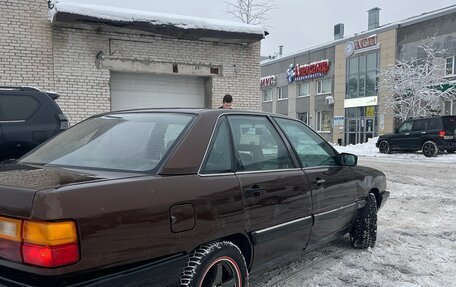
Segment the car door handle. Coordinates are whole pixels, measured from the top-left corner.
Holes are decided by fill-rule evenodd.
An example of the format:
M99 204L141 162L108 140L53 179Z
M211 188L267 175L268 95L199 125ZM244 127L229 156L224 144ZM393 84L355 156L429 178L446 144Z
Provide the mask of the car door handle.
M319 186L326 182L326 180L324 179L322 179L318 177L313 181L311 182L314 184L315 184Z
M256 197L260 196L266 192L266 190L265 189L260 187L261 186L254 184L256 185L253 185L249 188L244 190L247 196L252 196Z
M426 132L424 131L422 132L420 133L422 134L426 134Z

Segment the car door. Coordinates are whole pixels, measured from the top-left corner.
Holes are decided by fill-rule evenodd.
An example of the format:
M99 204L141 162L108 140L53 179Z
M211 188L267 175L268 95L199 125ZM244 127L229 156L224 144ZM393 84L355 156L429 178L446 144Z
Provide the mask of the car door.
M234 152L238 166L236 174L241 186L244 199L245 229L252 237L255 248L255 260L262 261L282 255L289 252L303 249L307 243L311 227L311 191L306 177L301 169L297 165L297 160L293 159L282 137L267 116L241 115L232 115L228 117L232 136Z
M275 118L278 124L286 135L298 157L302 168L309 180L312 192L312 212L314 219L309 245L330 240L347 232L353 221L356 215L357 209L356 205L357 195L355 176L353 171L350 167L341 165L338 153L325 141L317 134L301 122L289 119L279 118Z
M396 133L389 139L391 148L394 149L401 150L408 149L409 143L411 139L411 130L413 125L413 121L404 121L398 129Z
M412 129L410 133L410 140L406 143L408 144L405 148L405 149L416 150L420 149L422 144L424 140L428 138L428 131L427 133L428 127L429 119L418 119L413 121L413 124Z

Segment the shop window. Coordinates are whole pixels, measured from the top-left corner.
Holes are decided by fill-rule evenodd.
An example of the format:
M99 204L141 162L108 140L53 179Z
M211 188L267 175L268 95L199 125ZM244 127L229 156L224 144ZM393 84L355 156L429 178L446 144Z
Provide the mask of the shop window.
M318 111L316 114L316 127L317 131L322 132L330 132L331 130L331 116L330 111Z
M278 97L279 101L281 99L288 99L288 87L286 86L284 87L278 87L277 90Z
M310 82L307 82L299 84L298 92L298 96L300 97L307 96L310 94Z
M378 71L378 52L375 51L368 54L364 54L347 59L347 91L346 98L368 97L377 95L377 89L378 81L377 77Z
M307 112L303 112L305 113L299 113L297 114L297 118L303 122L308 125L309 123L309 113Z
M456 62L456 57L454 56L452 57L446 58L445 75L445 76L449 76L454 75L456 74L456 70L455 66Z
M266 89L268 90L263 90L263 102L269 102L273 100L273 90L271 89Z
M330 79L325 79L317 81L317 94L324 94L331 93L331 88L332 80Z

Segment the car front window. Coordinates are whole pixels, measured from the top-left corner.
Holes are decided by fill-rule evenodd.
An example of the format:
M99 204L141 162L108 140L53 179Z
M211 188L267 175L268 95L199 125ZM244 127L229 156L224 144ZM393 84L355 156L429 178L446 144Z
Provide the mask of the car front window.
M77 168L134 171L146 171L154 169L161 160L174 141L180 136L191 121L194 116L186 114L158 113L128 113L124 114L112 114L89 119L60 134L50 141L33 152L20 159L19 164L31 163L35 164L63 166Z
M399 133L403 133L410 132L412 128L413 122L409 121L410 122L405 122L399 127L398 131Z
M287 137L298 155L303 167L332 166L338 166L337 154L322 138L305 125L297 121L280 118L274 118Z

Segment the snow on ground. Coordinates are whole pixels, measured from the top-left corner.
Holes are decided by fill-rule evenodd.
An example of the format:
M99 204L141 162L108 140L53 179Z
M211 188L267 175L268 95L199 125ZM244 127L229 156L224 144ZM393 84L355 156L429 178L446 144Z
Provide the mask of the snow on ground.
M335 148L341 152L348 152L360 155L359 164L379 169L386 174L388 189L392 194L378 215L378 235L376 247L365 250L356 250L351 247L348 236L317 249L279 266L251 274L251 287L274 287L278 286L291 287L311 286L316 287L356 286L407 287L430 286L434 287L456 286L456 155L441 154L434 158L427 158L419 153L400 153L387 155L379 154L373 139L366 144Z

